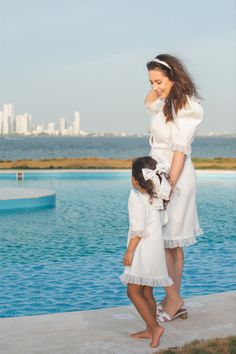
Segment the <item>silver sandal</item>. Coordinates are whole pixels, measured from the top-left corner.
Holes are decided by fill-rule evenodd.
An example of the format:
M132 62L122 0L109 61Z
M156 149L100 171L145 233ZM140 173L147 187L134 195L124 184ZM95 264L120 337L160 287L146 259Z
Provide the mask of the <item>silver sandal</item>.
M157 316L157 321L164 323L165 322L170 322L174 320L179 318L184 320L188 318L188 313L186 309L182 308L183 309L179 309L174 316L171 317L169 314L164 311L160 312Z
M158 313L163 312L163 306L160 302L158 305L157 303L157 311Z

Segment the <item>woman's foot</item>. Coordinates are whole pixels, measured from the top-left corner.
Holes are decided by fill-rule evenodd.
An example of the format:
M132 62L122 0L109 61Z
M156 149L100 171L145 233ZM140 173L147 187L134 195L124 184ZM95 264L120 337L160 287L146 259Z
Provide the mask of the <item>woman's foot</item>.
M163 308L165 307L167 300L168 299L166 295L161 301L160 303Z
M163 311L167 313L171 318L176 314L178 310L180 310L184 303L183 299L180 296L178 299L174 301L168 298L165 305L163 309Z
M188 315L187 316L187 311L186 309L182 309L184 302L180 296L178 299L174 301L167 298L166 304L162 311L157 317L158 321L161 322L168 322L177 318L187 319Z
M157 317L162 311L163 313L163 307L161 303L158 303L156 307L156 311Z
M164 311L160 313L157 317L157 321L160 322L169 322L179 318L183 319L187 319L188 317L188 315L187 310L182 308L183 309L179 309L174 316L171 317L165 312Z
M161 326L157 326L153 331L152 329L152 340L150 344L151 347L154 348L158 347L159 343L160 343L160 339L164 332L164 328L160 327Z
M134 333L129 336L133 338L136 339L151 339L152 337L151 331L147 329L146 330Z

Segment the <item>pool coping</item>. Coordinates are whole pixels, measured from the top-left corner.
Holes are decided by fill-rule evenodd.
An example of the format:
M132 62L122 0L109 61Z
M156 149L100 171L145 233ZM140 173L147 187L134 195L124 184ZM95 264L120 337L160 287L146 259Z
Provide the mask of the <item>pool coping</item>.
M156 353L157 349L153 349L149 347L150 340L133 340L128 335L145 327L143 323L133 306L118 307L87 311L49 314L44 315L8 318L0 318L0 340L1 354L17 354L21 353L28 354L122 354L147 354ZM193 297L185 299L185 306L188 311L188 320L179 319L169 323L164 324L165 331L158 349L164 349L178 347L197 339L223 338L236 333L236 318L234 309L236 305L236 291L220 293Z
M93 173L97 173L101 172L102 173L107 172L111 173L112 172L125 172L130 173L131 169L10 169L6 170L0 170L0 174L13 174L22 173L22 172L27 174L27 172L32 173L61 173L73 173L77 172L86 173L90 172ZM212 174L210 173L235 174L236 170L229 170L209 169L195 169L196 173L201 173Z

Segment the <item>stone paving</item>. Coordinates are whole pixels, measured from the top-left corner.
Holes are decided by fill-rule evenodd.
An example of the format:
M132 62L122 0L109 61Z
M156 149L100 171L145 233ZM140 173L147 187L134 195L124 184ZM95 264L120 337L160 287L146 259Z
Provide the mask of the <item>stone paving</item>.
M99 310L63 313L44 315L0 319L0 354L7 354L147 354L158 351L149 347L149 340L136 340L129 338L129 334L144 327L142 321L132 306L126 306ZM179 346L197 339L206 339L218 337L223 337L236 334L236 291L189 298L185 300L185 306L188 310L189 316L187 320L179 319L165 325L165 333L162 338L159 349L164 349Z

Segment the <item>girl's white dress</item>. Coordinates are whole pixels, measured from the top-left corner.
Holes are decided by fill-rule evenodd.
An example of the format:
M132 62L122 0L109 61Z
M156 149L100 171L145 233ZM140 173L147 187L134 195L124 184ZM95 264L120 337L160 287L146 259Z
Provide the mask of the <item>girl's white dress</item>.
M184 167L176 186L176 190L167 208L168 216L168 222L163 228L163 236L165 248L173 248L177 247L188 246L196 242L196 237L203 233L199 225L196 204L196 174L191 159L191 144L193 141L198 127L202 120L203 110L200 104L194 99L187 96L187 102L186 106L174 114L174 121L166 123L166 119L163 113L164 100L158 99L150 105L147 105L147 109L152 112L151 124L150 128L151 136L149 141L151 146L150 155L155 159L165 164L167 173L169 172L174 151L179 151L185 153L186 157Z
M162 224L166 222L165 217L165 211L162 211L163 207L163 203L161 199L154 198L152 205L149 202L149 194L144 194L132 189L128 200L129 220L130 225L129 230L127 244L128 244L131 238L138 236L141 238L136 248L131 266L126 266L123 273L120 277L121 281L126 285L129 283L152 287L157 286L168 286L173 284L172 280L168 275L165 257L164 246L162 235Z

